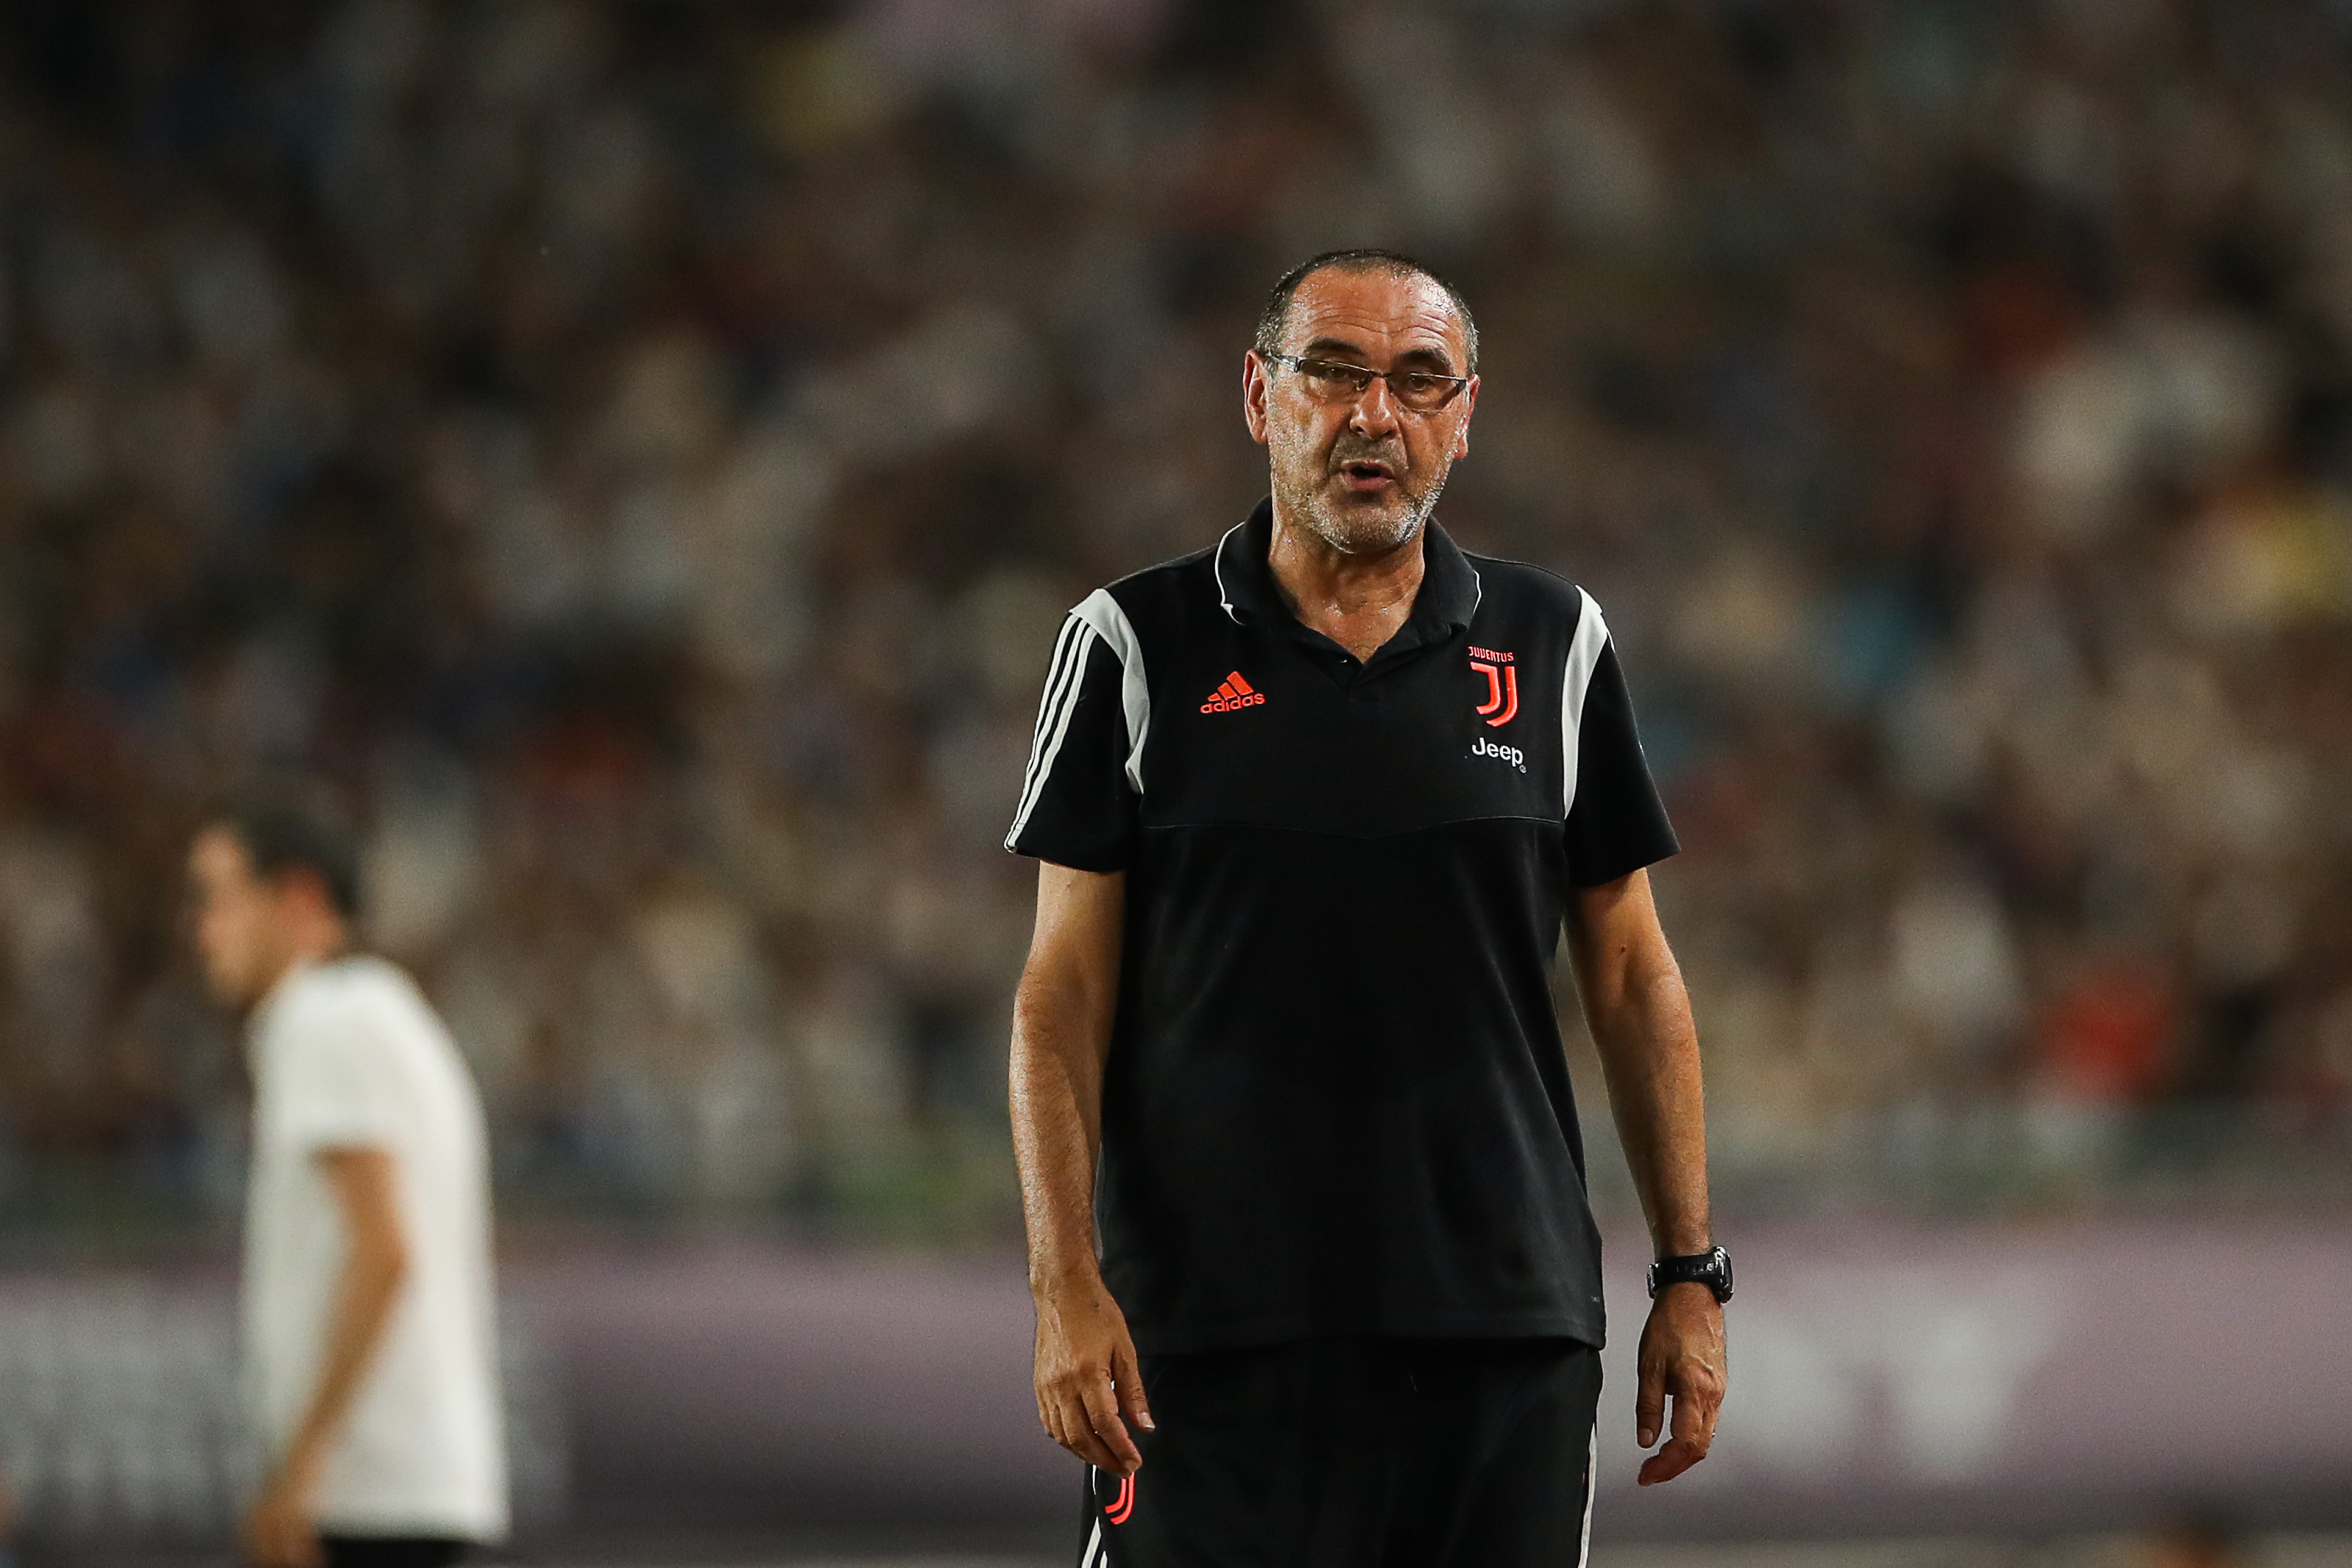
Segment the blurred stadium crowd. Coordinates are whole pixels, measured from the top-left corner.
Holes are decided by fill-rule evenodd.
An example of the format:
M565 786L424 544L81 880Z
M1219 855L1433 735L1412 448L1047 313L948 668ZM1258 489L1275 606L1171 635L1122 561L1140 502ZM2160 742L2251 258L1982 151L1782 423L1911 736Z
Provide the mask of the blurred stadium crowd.
M352 790L371 825L374 937L423 977L478 1068L514 1193L657 1213L921 1214L934 1229L1009 1225L998 1059L1033 876L1000 849L1057 618L1094 583L1213 540L1263 490L1238 415L1238 361L1265 287L1291 260L1342 243L1402 246L1454 274L1482 318L1486 380L1473 445L1441 514L1468 545L1550 565L1592 588L1616 628L1686 852L1659 879L1699 1009L1722 1158L1762 1168L1869 1145L2094 1170L2192 1137L2166 1108L2241 1105L2271 1149L2341 1132L2352 1049L2352 5L2242 0L1352 4L1335 0L877 0L852 5L26 2L0 27L0 1188L105 1169L188 1193L228 1191L236 1165L236 1052L174 952L183 837L214 792L270 768L317 768Z

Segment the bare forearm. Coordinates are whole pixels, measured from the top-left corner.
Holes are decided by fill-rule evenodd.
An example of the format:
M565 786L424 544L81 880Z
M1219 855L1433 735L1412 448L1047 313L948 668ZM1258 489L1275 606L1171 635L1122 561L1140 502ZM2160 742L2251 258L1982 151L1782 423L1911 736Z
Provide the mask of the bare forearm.
M1100 1144L1102 1082L1117 1006L1124 893L1123 873L1086 872L1041 862L1036 927L1015 1000L1009 1075L1012 1120L1029 1237L1030 1281L1037 1313L1034 1381L1042 1427L1060 1446L1101 1469L1130 1477L1142 1462L1127 1425L1151 1429L1132 1338L1103 1281L1095 1250L1092 1212L1096 1160Z
M1678 972L1669 963L1662 972L1643 977L1614 1007L1590 1019L1609 1082L1613 1116L1657 1250L1661 1256L1696 1254L1711 1246L1700 1056L1687 997Z
M1071 1020L1047 998L1034 997L1026 982L1016 1008L1010 1069L1011 1117L1029 1242L1029 1264L1033 1290L1090 1281L1096 1275L1092 1212L1096 1157L1098 1147L1101 1071L1097 1051L1087 1040L1072 1039Z
M1033 1289L1041 1294L1072 1286L1092 1294L1099 1290L1092 1214L1104 1070L1117 1002L1125 879L1119 873L1086 873L1045 862L1040 866L1036 929L1016 996L1009 1071L1010 1112L1024 1197Z
M316 1157L335 1197L343 1233L344 1257L331 1305L324 1346L311 1398L281 1465L298 1493L304 1489L345 1419L386 1332L408 1267L407 1239L400 1211L396 1159L387 1150L373 1147L322 1149Z
M318 1383L310 1406L287 1456L289 1462L314 1462L341 1427L387 1328L407 1267L404 1252L397 1247L371 1246L352 1249L343 1266L333 1300L330 1330Z
M1662 1256L1704 1252L1711 1244L1700 1052L1687 991L1658 921L1646 873L1637 872L1616 883L1581 894L1570 925L1570 950L1588 1022L1602 1061L1617 1129L1658 1251Z
M1571 910L1568 938L1584 1009L1603 1065L1616 1124L1659 1256L1688 1256L1711 1248L1700 1054L1686 989L1660 925L1646 873L1635 872L1617 882L1580 891ZM1637 1352L1636 1437L1644 1448L1658 1440L1672 1400L1671 1439L1643 1464L1636 1479L1644 1486L1668 1481L1705 1458L1712 1441L1725 1383L1722 1306L1709 1291L1696 1283L1678 1283L1657 1293Z

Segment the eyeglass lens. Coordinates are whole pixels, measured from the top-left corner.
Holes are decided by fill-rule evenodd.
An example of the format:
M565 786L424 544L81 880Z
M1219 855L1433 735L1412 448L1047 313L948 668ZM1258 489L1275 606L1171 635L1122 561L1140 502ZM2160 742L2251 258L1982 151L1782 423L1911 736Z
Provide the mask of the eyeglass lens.
M1359 397L1368 392L1374 378L1385 376L1392 396L1403 406L1420 412L1434 411L1450 402L1462 384L1454 378L1422 371L1405 370L1378 372L1364 367L1335 361L1304 359L1295 361L1311 393L1321 401L1332 402Z

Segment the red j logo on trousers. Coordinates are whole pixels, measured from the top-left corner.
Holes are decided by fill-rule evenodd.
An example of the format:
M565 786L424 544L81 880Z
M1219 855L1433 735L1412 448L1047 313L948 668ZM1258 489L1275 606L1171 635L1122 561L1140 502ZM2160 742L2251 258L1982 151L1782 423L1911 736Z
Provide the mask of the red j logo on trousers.
M1134 1509L1136 1491L1136 1477L1130 1475L1123 1478L1118 1494L1110 1502L1104 1505L1103 1511L1108 1521L1114 1524L1124 1524Z

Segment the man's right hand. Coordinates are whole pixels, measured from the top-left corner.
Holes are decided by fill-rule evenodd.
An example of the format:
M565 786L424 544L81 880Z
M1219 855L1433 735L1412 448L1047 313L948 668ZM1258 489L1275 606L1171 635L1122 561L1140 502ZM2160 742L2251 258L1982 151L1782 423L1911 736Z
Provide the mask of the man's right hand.
M1047 1434L1068 1451L1101 1469L1123 1476L1135 1474L1142 1461L1125 1420L1146 1433L1154 1429L1143 1390L1136 1352L1122 1312L1098 1278L1035 1291L1037 1316L1034 1383L1042 1423Z

